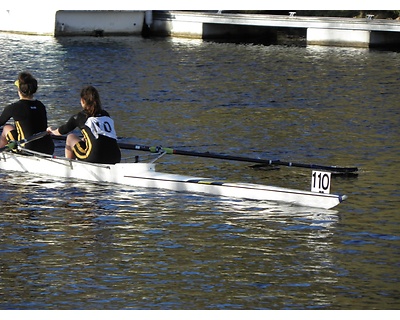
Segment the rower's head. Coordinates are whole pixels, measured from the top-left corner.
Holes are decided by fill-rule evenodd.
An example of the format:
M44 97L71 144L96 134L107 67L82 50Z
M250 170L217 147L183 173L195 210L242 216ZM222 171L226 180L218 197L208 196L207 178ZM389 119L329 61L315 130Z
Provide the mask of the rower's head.
M96 88L92 86L87 86L83 88L82 89L80 94L81 100L81 104L84 110L87 112L88 116L94 116L100 112L101 110L101 103L99 94Z
M38 88L38 84L36 79L28 72L23 72L19 73L18 78L15 82L15 84L18 88L19 93L23 96L21 97L27 98L32 97L36 92Z

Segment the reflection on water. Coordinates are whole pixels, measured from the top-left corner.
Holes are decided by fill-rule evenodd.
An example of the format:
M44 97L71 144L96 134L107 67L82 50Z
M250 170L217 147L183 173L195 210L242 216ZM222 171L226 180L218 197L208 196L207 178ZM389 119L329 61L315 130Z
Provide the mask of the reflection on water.
M358 178L333 178L332 192L348 194L350 198L334 210L329 211L179 193L64 181L18 174L0 173L1 230L0 243L2 308L37 309L124 309L399 309L399 224L399 161L400 155L398 91L400 53L346 48L264 46L215 43L195 40L124 38L55 38L0 34L0 92L4 106L17 98L13 82L18 72L25 69L33 72L40 82L37 97L47 105L50 125L56 126L80 109L79 92L82 85L92 84L99 88L103 104L113 117L123 142L177 147L184 149L300 162L361 167ZM305 189L310 189L309 170L282 167L278 170L255 170L246 164L167 155L160 159L158 170L192 175ZM124 150L124 158L132 157L132 153Z
M9 240L2 246L3 266L1 290L5 293L4 308L30 308L24 292L43 297L39 303L35 301L34 308L100 308L128 308L243 308L249 303L260 309L270 297L254 297L254 290L274 295L271 307L285 307L278 301L274 301L283 287L310 288L315 281L334 282L329 266L333 264L327 250L330 246L333 229L338 220L337 211L299 208L249 201L235 201L228 199L208 199L203 196L130 188L115 191L112 186L102 185L49 180L45 178L27 178L23 174L2 175L13 191L2 195L2 237ZM294 269L299 253L311 258L308 265L299 270ZM323 306L328 303L329 298L321 296L317 302ZM277 280L275 274L285 274L284 279ZM285 248L285 254L277 253L277 248ZM309 273L315 273L316 279L308 279Z

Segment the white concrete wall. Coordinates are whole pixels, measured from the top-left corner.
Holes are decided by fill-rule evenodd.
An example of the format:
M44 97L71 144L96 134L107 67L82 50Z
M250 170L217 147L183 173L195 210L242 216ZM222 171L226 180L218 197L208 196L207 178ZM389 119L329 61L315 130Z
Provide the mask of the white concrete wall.
M203 25L202 23L194 22L180 22L172 24L171 33L173 35L177 35L184 36L192 38L201 38L203 33Z
M111 35L140 35L141 33L144 19L144 11L71 11L58 11L56 14L56 29L55 36L80 35L92 35L96 33L98 34Z
M163 36L204 37L229 34L243 36L242 32L247 32L251 36L257 35L261 30L254 28L236 28L232 26L256 26L268 28L270 27L272 31L277 28L294 28L307 30L307 44L314 45L342 46L351 47L392 46L399 47L400 41L400 26L399 22L394 20L378 19L374 20L368 19L321 17L307 17L267 15L233 14L224 13L220 14L209 12L165 11L155 13L151 30L152 34Z
M358 30L352 30L330 29L308 28L307 31L307 44L314 45L323 45L342 46L365 47L369 47L370 37L370 31Z
M164 36L188 37L189 38L197 38L201 39L203 34L203 23L201 22L177 21L159 20L154 19L151 29L154 34Z
M24 9L12 7L8 7L8 9L0 8L0 31L5 31L26 33L31 34L47 34L51 35L54 33L55 21L55 11L53 8L49 8L45 7L40 9L36 8L37 9L32 8Z
M87 0L83 1L73 0L17 0L0 0L0 31L17 32L32 34L42 34L55 35L57 11L88 11L92 10L101 11L108 11L110 18L101 17L95 22L96 18L89 17L90 23L87 21L68 18L75 23L74 28L77 30L92 29L103 29L106 33L108 29L115 33L119 33L126 29L128 34L136 33L139 28L141 32L144 14L144 10L136 11L142 13L135 18L141 21L129 22L126 19L133 19L131 13L128 18L126 14L117 17L109 13L113 11L118 12L140 10L135 8L135 3L130 1L116 0L110 1L101 1Z

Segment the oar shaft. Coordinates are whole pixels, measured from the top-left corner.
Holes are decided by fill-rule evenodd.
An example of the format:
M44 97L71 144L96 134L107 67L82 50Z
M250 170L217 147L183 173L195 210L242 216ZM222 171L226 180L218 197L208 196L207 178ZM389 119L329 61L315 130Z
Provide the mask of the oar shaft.
M25 139L18 141L18 144L23 144L37 140L42 138L50 134L46 131L43 132L40 132L33 135Z
M244 162L248 162L261 164L285 166L296 167L312 169L321 170L325 170L339 172L353 172L358 170L357 168L353 168L332 166L328 166L313 164L309 164L290 162L283 161L279 160L275 160L254 158L239 156L234 156L218 154L210 153L207 152L205 153L194 152L179 150L172 149L172 151L166 153L191 156L211 158Z
M179 155L201 157L234 161L256 163L260 164L285 166L305 168L311 169L322 170L344 173L349 173L358 171L358 167L346 167L328 166L313 164L308 164L265 159L253 158L247 157L218 154L207 152L201 152L180 150L171 148L153 147L146 146L140 145L134 145L123 143L119 143L120 148L125 149L138 150L143 151L156 152L163 151L169 154L174 154Z
M358 171L358 167L347 167L329 166L313 164L308 164L291 162L276 160L263 159L228 155L218 154L207 152L201 152L180 150L171 148L166 148L133 144L123 143L119 142L118 144L121 149L144 151L155 153L158 152L163 151L169 154L209 158L253 163L269 165L275 165L284 166L295 167L319 170L323 170L330 171L338 173L353 173ZM65 140L65 137L61 136L53 136L54 139Z

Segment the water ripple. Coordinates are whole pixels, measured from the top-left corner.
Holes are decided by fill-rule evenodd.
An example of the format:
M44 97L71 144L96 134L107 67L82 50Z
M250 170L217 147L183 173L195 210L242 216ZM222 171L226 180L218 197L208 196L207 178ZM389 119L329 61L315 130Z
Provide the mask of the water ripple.
M349 194L349 199L335 210L319 210L262 202L232 200L223 198L93 184L0 172L1 233L0 237L2 309L398 309L399 225L398 206L399 146L398 73L399 53L345 48L262 46L213 43L198 40L123 38L61 38L0 34L0 92L4 106L17 98L13 81L20 70L32 71L40 82L37 97L48 105L49 125L57 126L80 109L79 92L82 85L93 84L99 88L103 104L115 119L118 134L125 142L179 147L198 151L234 154L261 158L360 166L358 178L333 178L332 192ZM165 155L160 161L159 170L238 181L255 182L304 189L310 188L310 173L301 169L255 170L244 164Z

